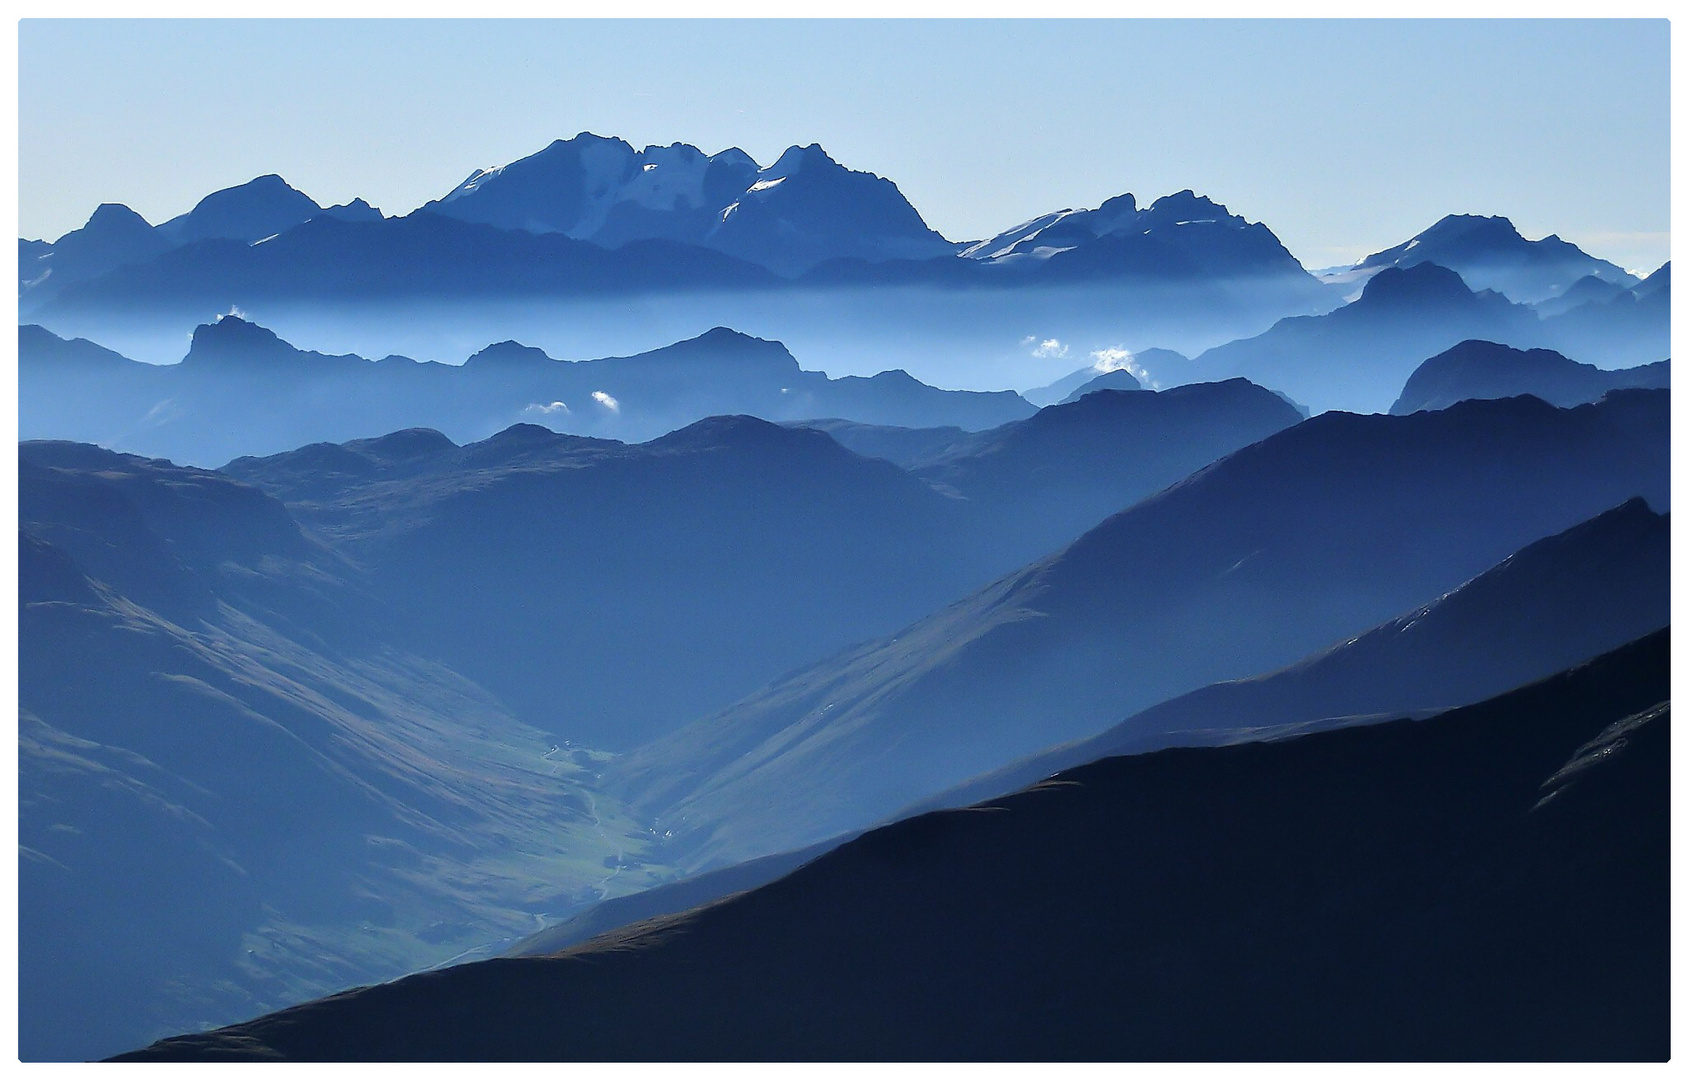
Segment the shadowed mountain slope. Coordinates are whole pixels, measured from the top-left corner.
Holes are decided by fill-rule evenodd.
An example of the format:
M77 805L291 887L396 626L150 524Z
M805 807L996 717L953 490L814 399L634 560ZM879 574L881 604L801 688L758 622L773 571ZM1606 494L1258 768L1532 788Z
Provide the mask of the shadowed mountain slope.
M1149 708L1092 738L1050 750L944 793L921 809L963 805L1033 784L1059 771L1108 756L1190 745L1221 745L1467 705L1568 668L1670 624L1670 516L1655 514L1638 498L1575 527L1532 544L1435 601L1276 672L1209 686Z
M866 834L776 883L679 917L656 921L554 957L495 960L343 994L220 1031L178 1037L127 1056L133 1059L452 1060L1665 1060L1669 1047L1669 634L1662 632L1545 682L1424 722L1398 722L1274 742L1107 759L971 810L924 815Z
M879 820L897 809L1046 746L1091 735L1141 709L1212 682L1271 670L1447 592L1530 542L1552 535L1637 494L1668 507L1668 395L1661 391L1619 391L1594 405L1561 411L1532 398L1463 403L1448 410L1398 417L1327 414L1289 428L1112 517L1061 551L895 634L788 675L714 717L698 721L616 762L612 777L622 791L676 834L674 862L700 869L793 848Z
M230 463L229 472L274 492L364 566L384 597L406 612L414 644L489 688L540 727L594 746L623 749L735 698L784 670L900 624L977 586L1001 569L967 545L961 504L890 464L853 455L824 434L742 417L714 417L648 443L632 445L568 436L525 424L460 449L434 432L417 432Z
M1027 787L1061 771L1114 755L1190 745L1227 745L1467 705L1581 663L1669 623L1670 542L1668 516L1654 514L1638 499L1571 529L1534 543L1440 599L1280 671L1203 688L1146 710L1091 739L1056 747L940 794L896 816L966 805ZM518 944L508 956L551 953L631 922L692 908L776 879L850 839L850 833L798 851L769 856L599 904Z
M392 645L398 618L361 572L298 525L279 502L229 477L74 444L26 443L20 447L20 1052L25 1060L87 1059L189 1024L219 1023L370 979L389 978L531 930L535 900L598 899L602 857L641 844L610 801L583 794L584 765L543 759L550 741L457 673Z

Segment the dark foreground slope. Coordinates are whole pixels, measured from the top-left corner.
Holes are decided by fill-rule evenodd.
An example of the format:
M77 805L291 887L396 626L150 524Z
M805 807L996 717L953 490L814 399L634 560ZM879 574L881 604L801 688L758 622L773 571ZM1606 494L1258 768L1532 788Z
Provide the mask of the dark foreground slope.
M1060 771L1107 757L1177 746L1224 745L1433 712L1474 703L1580 664L1670 623L1670 517L1655 514L1638 498L1558 535L1536 542L1435 601L1275 672L1207 686L1138 713L1093 738L1057 746L949 790L893 816L964 806L1033 785ZM524 940L505 954L519 956L554 952L619 926L692 908L776 879L852 838L853 831L795 851L781 852L601 902Z
M924 815L869 833L772 885L552 957L490 961L344 994L227 1029L160 1042L132 1058L451 1059L728 1059L1665 1060L1669 1051L1669 642L1664 630L1582 667L1488 702L1422 722L1403 721L1276 742L1108 759L975 809Z

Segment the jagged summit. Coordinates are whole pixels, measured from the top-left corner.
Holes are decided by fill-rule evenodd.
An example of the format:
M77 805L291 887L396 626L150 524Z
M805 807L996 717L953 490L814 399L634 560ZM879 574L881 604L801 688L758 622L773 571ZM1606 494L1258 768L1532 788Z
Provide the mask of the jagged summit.
M736 147L711 156L684 142L635 150L627 141L584 132L506 165L478 170L425 210L463 220L538 233L557 232L612 248L640 240L664 239L715 248L785 273L795 273L826 259L847 257L871 260L927 257L950 252L948 242L928 228L888 179L844 168L817 144L790 147L767 169Z
M1232 213L1224 206L1205 196L1196 194L1192 189L1186 189L1158 199L1138 215L1136 223L1146 228L1195 224L1217 224L1232 228L1246 228L1249 224L1245 219Z

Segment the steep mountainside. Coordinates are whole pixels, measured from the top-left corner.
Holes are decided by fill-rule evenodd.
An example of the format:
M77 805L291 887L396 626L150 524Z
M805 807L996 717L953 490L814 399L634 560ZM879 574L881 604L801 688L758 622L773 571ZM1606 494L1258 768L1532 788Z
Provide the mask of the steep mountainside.
M341 995L221 1031L181 1036L128 1056L135 1059L274 1058L301 1060L1665 1060L1669 1055L1669 645L1664 631L1553 679L1422 723L1399 722L1274 742L1107 759L973 810L925 815L871 832L765 888L551 957L494 960Z
M1112 517L1064 550L888 637L793 673L713 717L694 723L616 763L611 778L675 837L673 862L701 869L788 849L879 820L904 806L1049 745L1090 735L1153 704L1212 682L1271 670L1439 596L1530 542L1554 534L1638 494L1668 508L1668 395L1661 391L1618 391L1597 404L1561 411L1532 398L1466 402L1446 410L1400 417L1327 414L1289 428Z
M939 794L895 816L967 805L1033 785L1060 771L1114 755L1190 745L1225 745L1414 715L1470 704L1593 658L1669 623L1670 542L1668 516L1654 514L1638 499L1528 547L1433 602L1275 673L1211 685L1148 709L1091 739L1055 747ZM544 955L643 919L683 911L774 880L851 839L847 833L811 846L703 873L632 896L605 901L518 944L507 955Z
M546 760L551 741L455 672L395 646L397 616L359 571L298 525L278 502L228 477L73 444L27 443L20 446L20 1055L27 1060L88 1059L177 1029L224 1022L371 979L390 978L532 930L532 910L562 910L602 897L603 858L639 851L642 839L609 798L593 801L590 760ZM636 869L616 885L630 887L647 873Z

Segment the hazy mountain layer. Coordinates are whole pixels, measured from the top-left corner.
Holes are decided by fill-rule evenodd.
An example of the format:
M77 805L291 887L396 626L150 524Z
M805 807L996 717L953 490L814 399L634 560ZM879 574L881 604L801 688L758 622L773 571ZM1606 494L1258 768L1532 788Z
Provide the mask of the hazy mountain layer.
M1565 407L1596 401L1609 390L1620 388L1669 388L1669 361L1661 361L1635 368L1607 371L1573 361L1551 350L1533 349L1526 352L1491 342L1470 340L1425 361L1408 380L1390 412L1397 415L1423 410L1445 408L1459 401L1477 398L1499 398L1529 394L1555 405Z
M1548 320L1492 291L1473 292L1457 273L1433 263L1421 262L1402 269L1388 266L1369 279L1359 299L1326 315L1287 318L1262 334L1209 349L1194 360L1189 369L1205 378L1239 375L1283 391L1316 412L1332 409L1383 412L1418 365L1467 339L1477 339L1524 348L1544 346L1589 363L1624 366L1668 357L1668 290L1643 303L1626 293L1623 304L1584 305Z
M1625 288L1636 285L1637 279L1616 265L1591 256L1554 234L1536 241L1525 240L1507 218L1470 215L1449 215L1404 243L1369 256L1355 266L1361 271L1434 263L1457 271L1473 290L1495 290L1517 303L1534 303L1563 295L1587 276Z
M195 329L189 350L178 365L137 364L85 341L66 342L38 326L20 327L21 433L28 438L76 439L209 467L239 456L276 453L308 443L381 435L402 428L428 426L465 440L482 439L517 422L538 423L557 430L640 442L714 414L750 413L776 420L839 416L867 423L930 426L952 424L977 431L1030 415L1035 409L1012 392L984 393L936 389L897 371L837 379L804 370L782 345L718 328L693 339L634 356L575 362L554 360L539 350L509 340L485 347L459 366L416 362L396 355L377 361L298 350L266 329L231 315Z
M1107 520L1067 548L901 631L780 679L716 716L699 721L616 762L613 777L621 790L676 835L674 861L698 869L792 848L879 820L903 806L1052 744L1091 735L1151 705L1212 682L1271 670L1439 596L1534 540L1549 536L1638 494L1668 508L1668 395L1661 391L1620 391L1593 405L1561 411L1532 398L1467 402L1443 411L1400 417L1325 414L1266 439Z

